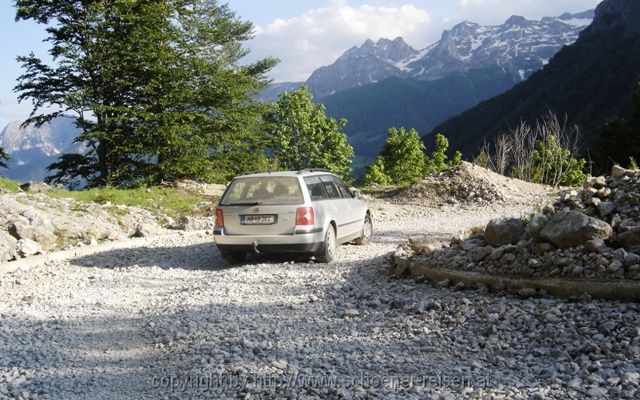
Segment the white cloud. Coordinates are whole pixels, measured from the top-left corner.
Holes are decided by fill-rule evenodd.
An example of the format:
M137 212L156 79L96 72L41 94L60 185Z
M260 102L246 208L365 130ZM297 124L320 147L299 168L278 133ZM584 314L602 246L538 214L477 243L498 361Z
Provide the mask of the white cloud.
M329 65L347 49L361 44L367 39L377 40L382 37L392 39L400 35L411 45L418 48L426 46L432 33L442 29L434 26L433 19L430 13L411 4L394 7L363 5L356 7L351 6L345 1L333 1L326 7L309 10L301 16L288 19L278 19L265 27L257 27L256 36L248 45L252 51L250 56L252 60L268 56L278 57L282 61L271 74L275 81L296 81L305 80L313 70L322 65Z

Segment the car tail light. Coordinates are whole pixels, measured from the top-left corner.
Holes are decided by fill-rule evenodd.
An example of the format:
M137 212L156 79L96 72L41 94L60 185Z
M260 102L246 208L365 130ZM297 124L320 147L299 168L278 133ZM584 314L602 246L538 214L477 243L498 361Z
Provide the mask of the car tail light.
M215 211L215 227L224 227L224 214L222 209L218 208L216 208Z
M296 225L315 225L314 211L313 207L299 207L296 211Z

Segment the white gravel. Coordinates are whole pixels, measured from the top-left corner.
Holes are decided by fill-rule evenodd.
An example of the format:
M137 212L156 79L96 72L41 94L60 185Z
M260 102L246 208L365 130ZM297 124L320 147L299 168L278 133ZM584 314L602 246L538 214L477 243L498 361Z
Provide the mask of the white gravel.
M576 302L550 298L524 300L507 294L475 290L452 291L424 282L391 279L388 254L410 234L429 234L443 239L458 231L481 225L496 216L514 216L529 211L523 206L495 205L477 209L430 209L377 202L373 204L375 236L369 246L339 246L337 261L327 265L283 258L256 261L239 267L226 266L208 235L159 238L153 246L97 254L0 277L0 398L100 399L105 398L427 398L495 398L516 399L571 398L639 398L640 325L639 304L595 301Z

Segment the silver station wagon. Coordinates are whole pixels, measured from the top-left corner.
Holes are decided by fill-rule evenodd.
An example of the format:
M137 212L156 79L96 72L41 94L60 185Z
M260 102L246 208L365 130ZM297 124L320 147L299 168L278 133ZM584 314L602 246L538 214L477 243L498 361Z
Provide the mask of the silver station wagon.
M350 191L338 177L324 170L310 169L297 171L262 173L238 176L231 181L220 200L215 212L214 240L223 258L232 263L239 263L245 260L248 253L306 253L314 256L320 263L334 260L337 244L353 241L357 244L366 244L371 240L372 226L371 214L367 204L359 198L359 193Z

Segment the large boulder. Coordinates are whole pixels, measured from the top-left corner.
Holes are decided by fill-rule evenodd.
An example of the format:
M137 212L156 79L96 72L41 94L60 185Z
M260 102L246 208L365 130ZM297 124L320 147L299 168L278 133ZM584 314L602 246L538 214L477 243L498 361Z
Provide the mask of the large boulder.
M22 221L14 221L9 226L9 233L18 240L23 239L27 239L32 240L40 244L45 249L50 249L54 247L58 239L55 233L55 228L46 219L36 219L30 224L26 224Z
M484 234L487 244L494 246L500 246L508 244L515 244L522 238L524 231L523 221L516 218L508 218L506 219L493 219L486 226Z
M629 250L633 248L636 248L640 246L640 228L634 228L634 229L618 234L617 240L625 249Z
M566 248L579 246L590 240L597 239L607 240L613 235L613 230L611 226L605 222L588 216L583 213L575 211L562 211L555 214L542 230L540 234L540 238L553 244L559 248Z
M136 237L147 237L152 236L158 233L159 229L157 225L149 223L141 223L137 225L135 232L133 236Z
M432 238L422 235L408 237L409 245L413 251L417 254L422 254L429 253L434 251L441 250L443 246L442 242Z
M180 220L180 229L187 231L194 231L212 229L213 227L213 221L210 219L191 217L193 216L183 216Z
M21 239L17 241L16 249L18 253L21 257L28 257L33 255L42 253L42 249L40 245L36 242L32 240L28 239Z
M16 258L16 250L17 240L7 232L0 230L0 262L11 260Z

